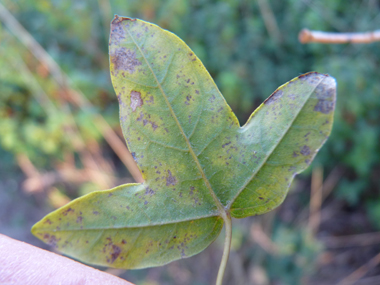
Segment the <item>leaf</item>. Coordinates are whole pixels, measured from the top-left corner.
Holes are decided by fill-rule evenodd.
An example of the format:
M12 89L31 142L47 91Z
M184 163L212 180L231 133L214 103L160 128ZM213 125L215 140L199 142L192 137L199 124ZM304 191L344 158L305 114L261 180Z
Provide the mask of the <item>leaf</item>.
M244 126L240 127L236 117L229 107L201 62L185 43L173 34L147 22L116 16L112 23L110 42L110 60L112 81L120 103L120 120L126 141L143 175L145 182L141 184L126 184L110 190L94 192L75 200L45 217L32 228L33 234L62 252L89 263L120 268L141 268L162 265L177 259L191 256L205 249L219 234L227 217L241 218L265 213L275 208L282 202L295 175L307 167L331 132L335 102L335 80L329 76L313 72L302 75L281 86L254 112Z

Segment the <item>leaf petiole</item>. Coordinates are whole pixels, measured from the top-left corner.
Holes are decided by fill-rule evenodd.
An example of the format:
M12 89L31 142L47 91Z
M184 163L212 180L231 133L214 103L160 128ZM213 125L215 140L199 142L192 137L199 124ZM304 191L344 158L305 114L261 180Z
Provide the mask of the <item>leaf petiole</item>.
M229 258L231 242L232 234L232 221L229 212L224 212L223 216L222 216L225 223L225 236L223 254L222 258L217 277L216 285L222 285L223 279L223 278L227 264L228 258Z

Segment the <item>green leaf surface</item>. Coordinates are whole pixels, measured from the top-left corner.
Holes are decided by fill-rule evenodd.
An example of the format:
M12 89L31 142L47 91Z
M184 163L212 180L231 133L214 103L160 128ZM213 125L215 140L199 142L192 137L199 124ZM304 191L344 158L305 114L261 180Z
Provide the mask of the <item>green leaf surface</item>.
M39 238L65 253L89 263L121 268L141 268L162 265L174 260L191 256L203 250L220 234L226 214L238 218L262 214L275 208L282 202L295 175L307 167L330 134L335 106L335 80L329 76L313 72L302 75L279 87L251 116L244 126L240 127L237 119L201 62L185 43L173 34L150 23L116 16L112 23L109 50L112 82L120 104L120 120L127 144L144 177L144 183L123 185L110 190L94 192L75 200L45 217L33 227L32 232Z

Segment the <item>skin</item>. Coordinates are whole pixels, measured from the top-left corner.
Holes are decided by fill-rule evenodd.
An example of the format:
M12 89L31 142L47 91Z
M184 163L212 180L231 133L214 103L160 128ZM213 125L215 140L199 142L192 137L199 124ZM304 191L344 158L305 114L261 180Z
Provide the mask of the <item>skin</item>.
M133 284L109 274L95 269L54 253L30 245L10 238L0 234L0 284L91 284L98 284L133 285Z

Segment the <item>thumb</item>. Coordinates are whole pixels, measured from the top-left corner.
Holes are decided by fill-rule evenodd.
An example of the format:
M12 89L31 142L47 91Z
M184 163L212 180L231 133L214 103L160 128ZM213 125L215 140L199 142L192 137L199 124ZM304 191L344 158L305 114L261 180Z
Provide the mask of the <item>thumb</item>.
M10 238L0 234L0 284L82 284L100 284L133 285L133 284L117 277L90 267L65 257L59 255Z

